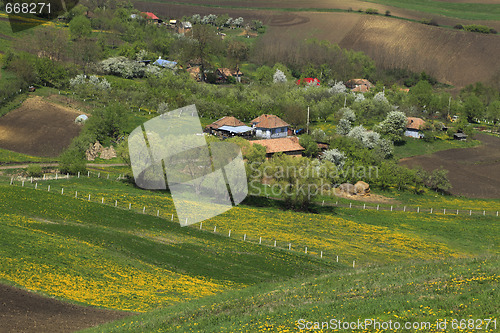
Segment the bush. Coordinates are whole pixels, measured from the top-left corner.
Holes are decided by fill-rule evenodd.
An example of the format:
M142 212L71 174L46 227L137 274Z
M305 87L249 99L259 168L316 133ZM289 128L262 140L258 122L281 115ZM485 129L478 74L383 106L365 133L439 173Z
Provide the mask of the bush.
M465 27L461 24L458 24L456 25L452 28L459 30L463 30L464 28Z
M477 24L473 24L471 25L467 25L463 26L464 30L471 32L475 32L488 34L492 33L492 30L495 30L487 26Z
M385 15L386 16L391 16L391 12L388 10L386 10Z
M378 10L377 9L369 8L367 9L366 10L366 14L369 14L374 15L378 14Z
M36 164L33 164L29 165L26 171L29 178L30 177L40 177L43 175L42 168L40 165Z
M421 19L419 22L423 24L434 26L439 26L439 25L435 19L433 18L434 19L423 18L425 19Z
M64 152L61 156L59 167L60 173L64 174L68 173L74 175L78 174L78 172L82 173L86 173L86 162L85 158L80 155L82 154L76 154L72 149Z

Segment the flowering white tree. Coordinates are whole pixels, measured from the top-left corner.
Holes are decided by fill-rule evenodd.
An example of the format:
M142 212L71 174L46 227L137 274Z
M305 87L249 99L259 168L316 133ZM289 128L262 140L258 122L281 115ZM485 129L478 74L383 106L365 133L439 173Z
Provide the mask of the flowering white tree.
M347 119L341 118L343 119L340 119L339 123L337 126L336 130L337 134L344 135L348 135L352 128L351 124Z
M345 164L346 155L342 152L337 149L331 149L326 151L321 155L321 159L324 160L332 162L337 168L342 169Z
M365 97L363 93L357 93L357 94L353 92L352 94L356 97L355 98L354 102L361 102L365 100Z
M342 94L347 92L347 88L346 87L343 83L342 81L338 81L340 82L336 82L329 90L330 93L335 94Z
M407 119L406 115L402 112L398 111L392 111L388 113L388 114L385 120L377 125L376 130L379 133L387 135L392 141L401 140L406 128L407 123Z
M283 83L287 82L287 78L283 71L277 69L274 75L273 76L273 82L276 83Z
M366 131L363 136L362 138L362 142L365 147L369 149L373 149L379 144L380 138L380 134L376 132L370 131L371 132Z
M169 104L165 102L163 102L159 104L157 109L157 113L162 114L163 114L169 111Z
M243 25L244 21L245 20L241 17L239 17L233 20L233 24L237 27L241 27Z
M338 111L342 114L342 118L347 120L351 123L355 122L356 121L356 117L355 112L351 109L347 107L343 108L342 108Z
M384 92L378 92L373 98L374 101L380 103L384 103L388 104L389 103L386 97L385 96Z

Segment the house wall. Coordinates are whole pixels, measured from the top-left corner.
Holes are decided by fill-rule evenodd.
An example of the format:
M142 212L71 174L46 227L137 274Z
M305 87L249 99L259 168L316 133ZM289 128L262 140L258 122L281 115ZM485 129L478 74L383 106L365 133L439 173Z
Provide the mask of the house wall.
M272 129L268 129L260 128L256 127L255 137L259 138L266 139L287 137L288 134L287 127L276 128Z
M419 139L423 137L424 135L420 132L415 130L409 129L408 128L405 132L405 136L411 137Z

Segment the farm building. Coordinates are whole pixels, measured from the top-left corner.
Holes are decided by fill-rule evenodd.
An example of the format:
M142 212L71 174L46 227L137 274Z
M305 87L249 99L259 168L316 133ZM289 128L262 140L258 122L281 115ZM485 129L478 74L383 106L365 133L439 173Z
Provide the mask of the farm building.
M199 66L194 66L186 69L187 71L190 75L193 78L197 81L201 81L201 77L200 68Z
M455 133L454 135L454 139L457 140L458 140L462 141L467 139L467 135L463 133Z
M303 78L305 79L300 79L295 82L297 83L295 84L300 85L302 81L303 82L308 85L313 85L320 86L320 80L316 78Z
M345 85L354 92L363 92L361 93L367 92L374 86L371 82L365 79L352 79L348 81L347 81Z
M422 132L422 130L425 124L425 122L423 119L415 117L407 117L407 125L406 127L405 136L411 137L419 139L423 137L424 136Z
M214 122L206 127L206 131L211 134L220 136L225 137L240 136L248 138L252 137L253 130L251 127L247 126L242 122L236 118L231 116L226 116Z
M141 13L146 20L152 22L158 23L162 23L163 21L154 14L151 12L141 12Z
M251 121L251 125L255 130L255 134L257 138L268 139L288 137L288 124L280 118L274 115L269 115L265 114L258 117Z
M161 58L161 56L152 64L159 66L170 69L175 69L177 66L177 62L164 59Z
M192 29L192 23L187 21L183 22L180 22L180 20L177 24L177 33L182 34L184 34L188 32Z
M297 137L287 137L283 138L279 138L266 140L260 140L248 141L252 144L258 144L264 146L266 149L266 157L270 158L276 153L283 153L295 157L300 157L305 148L301 146Z
M241 82L241 78L243 74L239 69L233 70L232 70L228 68L217 68L216 72L217 80L218 83L222 83L227 82L227 81L229 77L233 77L235 78L237 82Z

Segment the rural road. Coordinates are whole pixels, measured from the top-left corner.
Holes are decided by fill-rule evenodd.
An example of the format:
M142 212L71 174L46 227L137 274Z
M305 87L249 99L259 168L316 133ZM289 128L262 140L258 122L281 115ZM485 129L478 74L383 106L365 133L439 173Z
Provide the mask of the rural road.
M30 164L17 164L0 166L0 170L13 169L27 168L29 165L36 164L41 166L42 167L53 167L58 166L58 163L32 163ZM126 166L128 165L123 163L107 164L90 163L86 165L88 166L86 167L111 167L122 166Z

